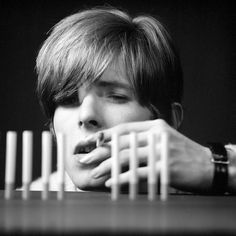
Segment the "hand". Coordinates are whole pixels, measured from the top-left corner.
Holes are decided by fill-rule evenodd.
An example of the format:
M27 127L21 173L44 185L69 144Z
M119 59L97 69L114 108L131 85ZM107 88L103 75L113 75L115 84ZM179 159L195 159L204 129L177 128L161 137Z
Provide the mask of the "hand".
M137 157L141 165L138 169L138 177L141 179L147 179L147 157L148 153L147 140L147 134L151 131L155 133L156 144L155 148L157 154L156 158L157 166L156 170L159 171L159 165L158 165L160 153L160 137L162 132L167 132L169 135L169 164L170 186L181 190L195 192L205 192L210 189L213 176L213 165L210 160L211 158L211 154L210 150L189 139L170 126L164 121L164 120L158 119L157 120L128 123L122 124L103 131L105 141L104 146L96 149L92 154L89 159L87 157L87 163L99 163L98 165L91 173L92 178L99 178L110 174L111 170L111 155L110 144L112 133L117 131L120 136L120 161L123 171L120 175L120 180L121 184L127 184L129 181L129 176L130 174L128 169L129 161L129 133L134 130L137 134L138 143L137 152ZM106 187L111 187L111 179L106 180ZM95 139L98 134L96 134L90 139Z

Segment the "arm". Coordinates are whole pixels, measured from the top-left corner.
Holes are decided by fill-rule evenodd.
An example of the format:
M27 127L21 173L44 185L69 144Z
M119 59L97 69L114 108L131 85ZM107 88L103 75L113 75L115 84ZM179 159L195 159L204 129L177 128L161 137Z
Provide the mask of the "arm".
M159 119L157 120L140 122L136 122L123 124L117 126L103 131L105 138L105 146L110 147L111 134L116 131L120 136L120 159L123 167L127 167L129 162L129 133L134 130L138 136L138 149L137 154L139 161L143 165L138 168L139 179L147 179L147 174L148 170L147 165L147 157L148 153L147 140L147 133L151 131L155 131L156 141L156 149L157 157L156 161L158 164L159 160L160 146L159 139L162 132L168 132L170 137L169 142L170 155L169 158L170 186L180 190L199 193L210 193L211 189L214 172L214 164L211 162L212 154L209 148L203 146L189 139L167 124L165 121ZM99 178L110 175L111 167L110 148L104 149L103 145L100 152L99 148L96 149L96 153L93 157L87 164L96 163L100 163L92 172L91 178ZM230 163L229 168L228 192L235 192L236 188L236 157L235 146L231 145L226 146L229 156ZM128 168L124 168L124 171L120 175L121 184L127 184L129 181L129 173ZM111 187L111 179L105 182L107 187ZM95 140L98 134L92 136L90 141Z
M228 175L229 173L228 184L228 192L231 193L236 193L236 145L228 144L229 145L225 145L225 147L227 151L227 153L229 160Z

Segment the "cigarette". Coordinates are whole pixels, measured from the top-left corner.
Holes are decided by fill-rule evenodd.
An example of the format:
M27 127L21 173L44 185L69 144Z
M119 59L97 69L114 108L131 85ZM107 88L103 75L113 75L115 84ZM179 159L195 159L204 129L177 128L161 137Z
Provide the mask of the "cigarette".
M98 135L98 137L96 141L96 147L102 146L103 145L105 140L104 137L104 133L102 132L101 131Z

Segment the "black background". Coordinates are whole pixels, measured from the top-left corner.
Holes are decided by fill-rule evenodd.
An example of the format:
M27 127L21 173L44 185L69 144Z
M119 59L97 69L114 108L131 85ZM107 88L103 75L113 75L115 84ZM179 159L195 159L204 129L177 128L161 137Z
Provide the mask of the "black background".
M35 61L39 47L47 37L47 33L53 25L66 16L82 9L105 4L128 10L131 14L146 13L156 16L167 26L179 49L183 67L185 83L184 108L184 121L180 131L187 136L203 145L208 141L219 141L225 143L231 142L236 144L236 103L235 34L235 9L233 1L189 1L172 1L168 0L152 1L120 1L58 0L6 1L0 0L0 135L0 188L4 188L5 168L5 136L7 130L16 130L18 134L17 185L21 185L21 134L23 130L34 130L34 166L33 177L39 176L41 171L40 149L41 141L41 131L47 129L45 125L46 120L40 109L35 92L36 84Z

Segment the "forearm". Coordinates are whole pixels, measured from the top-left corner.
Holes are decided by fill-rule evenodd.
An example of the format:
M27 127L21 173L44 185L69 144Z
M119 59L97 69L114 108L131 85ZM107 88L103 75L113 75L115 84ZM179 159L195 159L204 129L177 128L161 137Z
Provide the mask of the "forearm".
M236 145L229 144L225 146L226 148L229 161L228 174L228 187L227 189L229 193L236 193Z

